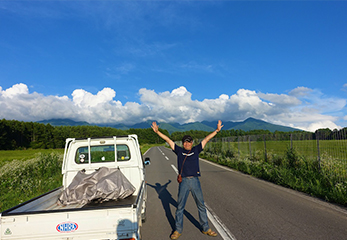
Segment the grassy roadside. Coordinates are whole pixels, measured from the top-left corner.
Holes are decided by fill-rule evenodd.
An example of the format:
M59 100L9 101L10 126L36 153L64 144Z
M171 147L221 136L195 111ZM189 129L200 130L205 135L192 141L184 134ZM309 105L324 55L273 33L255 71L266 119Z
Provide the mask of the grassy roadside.
M19 150L18 154L15 150L14 155L19 158L11 160L7 157L1 159L0 176L0 212L33 198L58 187L62 185L61 164L62 166L63 153L60 151L44 151L40 152L23 150ZM4 151L0 151L1 156Z

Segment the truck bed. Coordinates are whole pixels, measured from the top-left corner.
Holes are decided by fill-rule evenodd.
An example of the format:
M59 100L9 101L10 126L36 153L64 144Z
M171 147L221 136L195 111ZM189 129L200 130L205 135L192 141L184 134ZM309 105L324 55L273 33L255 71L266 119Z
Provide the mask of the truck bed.
M120 199L116 201L107 201L103 202L93 201L89 203L84 205L80 204L76 204L64 205L58 203L58 198L61 194L63 190L63 187L60 187L35 198L34 198L15 207L2 212L2 216L13 215L17 215L25 213L26 214L31 214L47 212L64 211L84 210L104 208L130 207L136 205L137 197L136 195L132 195L124 199Z

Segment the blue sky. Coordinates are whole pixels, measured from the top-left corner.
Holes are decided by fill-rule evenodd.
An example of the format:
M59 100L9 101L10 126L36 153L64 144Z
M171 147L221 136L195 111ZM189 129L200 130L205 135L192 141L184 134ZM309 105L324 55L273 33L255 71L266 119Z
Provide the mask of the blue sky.
M207 120L242 121L249 117L260 119L273 123L313 131L319 128L337 128L346 127L347 79L347 1L143 1L19 1L0 1L0 118L33 121L55 118L66 118L93 123L134 123L152 119L159 121L186 123Z

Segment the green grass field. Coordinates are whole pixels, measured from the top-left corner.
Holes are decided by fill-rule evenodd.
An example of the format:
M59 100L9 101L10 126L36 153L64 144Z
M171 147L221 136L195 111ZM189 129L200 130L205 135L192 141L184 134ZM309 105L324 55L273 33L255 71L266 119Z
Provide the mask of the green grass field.
M284 141L266 141L264 144L264 141L251 141L251 143L247 142L223 142L223 149L232 148L236 153L239 153L243 156L254 154L257 151L263 151L265 154L265 145L266 147L266 152L277 155L282 155L288 150L286 149L293 147L301 155L307 158L314 159L318 159L318 145L316 140L295 140L291 143L288 139ZM320 158L329 156L334 159L347 162L347 140L319 140L319 148Z
M64 149L29 149L27 150L0 150L0 167L1 167L5 164L14 160L19 160L23 161L34 158L35 156L36 155L41 153L46 154L48 154L53 152L55 153L62 154L64 153Z

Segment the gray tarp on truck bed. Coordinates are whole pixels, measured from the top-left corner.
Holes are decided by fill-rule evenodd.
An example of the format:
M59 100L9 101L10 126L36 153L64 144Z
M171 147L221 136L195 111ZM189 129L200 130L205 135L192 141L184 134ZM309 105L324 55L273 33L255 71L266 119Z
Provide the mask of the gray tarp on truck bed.
M90 174L87 174L82 171L79 171L74 178L71 183L62 193L58 200L61 204L65 205L78 203L79 204L85 204L93 200L98 199L105 201L112 200L123 199L131 195L135 192L135 188L123 174L119 169L110 169L105 167L101 167L100 169Z

